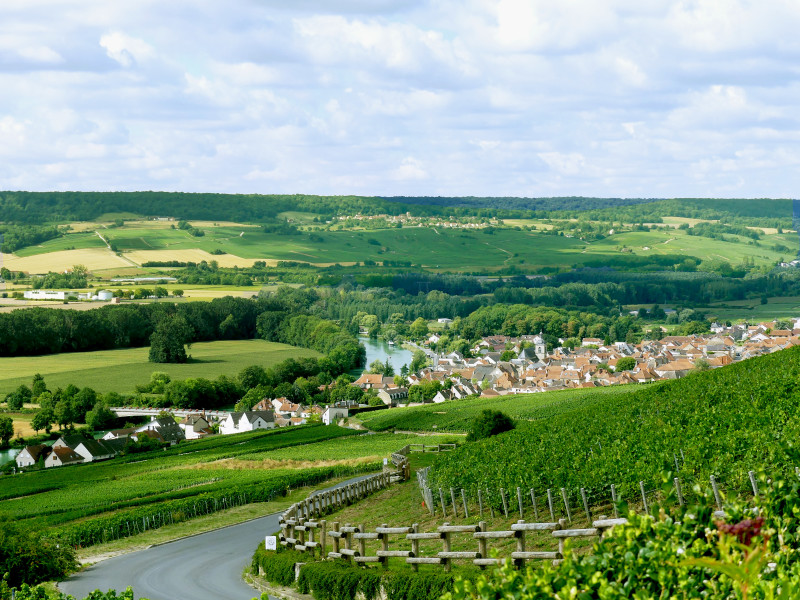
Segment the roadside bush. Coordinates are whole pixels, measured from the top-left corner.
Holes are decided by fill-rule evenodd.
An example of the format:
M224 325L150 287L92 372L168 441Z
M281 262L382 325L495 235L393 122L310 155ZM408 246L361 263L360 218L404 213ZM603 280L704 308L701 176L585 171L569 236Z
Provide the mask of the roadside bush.
M7 584L13 587L23 584L36 584L40 582L63 577L77 567L74 552L71 548L52 539L46 539L35 533L22 530L10 522L0 522L0 573L8 573Z
M487 409L481 412L474 420L471 431L466 438L468 442L475 441L491 437L507 431L513 430L515 427L513 420L505 414L499 411Z
M283 586L293 586L295 579L295 563L307 560L307 555L294 550L289 550L279 545L277 551L267 551L261 542L253 556L252 565L252 574L261 576L268 581Z

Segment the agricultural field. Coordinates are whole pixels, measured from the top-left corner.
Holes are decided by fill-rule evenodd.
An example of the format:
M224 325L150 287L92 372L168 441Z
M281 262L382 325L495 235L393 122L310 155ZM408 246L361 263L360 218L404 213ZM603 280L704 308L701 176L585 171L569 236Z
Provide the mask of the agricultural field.
M543 419L548 419L567 412L589 408L603 397L631 394L636 388L632 386L611 386L605 388L570 390L530 394L504 396L496 399L477 398L451 401L414 407L392 409L365 414L362 424L367 428L374 431L398 430L403 431L436 432L455 432L464 433L469 431L473 420L484 409L500 410L517 421L537 421Z
M0 492L0 518L12 517L23 527L47 531L52 535L63 534L70 543L86 545L130 535L142 529L143 516L148 529L250 502L264 502L285 494L288 487L321 482L332 477L379 469L383 458L403 445L392 435L359 435L358 431L331 426L314 425L188 441L163 451L125 456L104 462L32 472L11 478ZM359 444L348 443L349 455L338 458L329 455L335 439L347 442L354 436L364 440ZM291 447L293 459L304 463L298 468L275 453ZM238 468L237 457L248 455L248 469ZM34 493L37 502L29 502Z
M752 240L728 234L724 240L688 235L686 231L677 229L623 232L590 243L574 237L546 235L540 232L552 225L536 222L539 231L533 232L505 228L483 231L427 227L409 227L362 231L303 231L295 235L265 233L257 226L235 223L194 222L205 234L196 238L185 230L170 228L174 223L146 221L128 221L121 227L97 229L122 256L110 251L94 231L75 232L5 256L7 268L32 272L58 271L82 263L94 271L141 265L146 262L175 260L185 262L216 261L222 267L250 266L258 259L273 265L278 261L301 261L319 265L348 264L365 260L410 262L433 270L470 272L475 271L496 272L512 266L525 269L579 266L584 263L625 253L640 256L674 254L696 257L704 261L740 263L746 258L758 264L772 264L779 259L792 257L798 249L797 235L791 232L779 234L772 230L756 245ZM309 225L313 216L302 213L284 213L299 225ZM508 220L509 225L533 224L534 220ZM684 222L701 221L676 218L668 224L676 227ZM772 247L778 243L790 250L778 253Z
M791 449L800 431L800 392L796 383L800 378L800 348L794 348L668 382L634 387L632 393L608 394L575 410L530 423L519 424L517 430L462 447L439 458L431 471L431 487L511 489L517 486L540 489L565 487L577 500L577 490L584 487L591 497L607 497L610 484L615 484L624 498L636 498L642 480L648 489L660 489L662 473L670 471L681 478L688 493L694 483L707 485L712 474L726 493L735 496L750 490L748 471L794 472L795 451ZM504 468L486 469L488 464L502 464Z
M67 353L35 357L0 357L0 394L4 395L22 384L30 385L33 374L38 373L43 375L48 386L53 389L73 383L81 387L91 387L101 394L112 391L120 393L133 392L135 385L147 383L153 371L168 372L173 379L181 379L201 377L212 379L222 374L234 375L245 367L256 364L267 367L289 358L320 356L316 351L263 340L208 341L194 344L188 350L193 360L184 364L156 364L148 361L149 347L75 353Z
M779 297L771 297L762 305L759 298L736 301L730 301L710 305L706 310L709 316L724 321L734 321L738 319L746 319L753 322L800 317L800 296L781 296Z

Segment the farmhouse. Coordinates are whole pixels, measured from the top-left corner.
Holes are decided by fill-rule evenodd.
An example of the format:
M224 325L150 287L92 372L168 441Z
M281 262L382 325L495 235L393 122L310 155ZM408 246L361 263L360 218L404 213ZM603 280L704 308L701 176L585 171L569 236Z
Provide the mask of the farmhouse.
M26 446L15 458L18 468L23 468L32 466L36 464L40 458L44 459L51 450L49 446L41 444L38 445Z
M159 417L152 420L148 423L136 429L136 433L151 431L157 434L164 442L168 442L171 446L176 444L185 438L183 430L178 425L172 417Z
M340 407L328 406L322 414L322 421L326 426L336 422L340 419L349 417L349 409L346 407Z
M185 438L188 440L201 438L211 433L210 425L203 415L199 414L189 414L177 424L183 430Z
M272 411L247 411L243 412L233 412L229 414L227 418L220 423L220 433L225 434L231 434L238 433L260 429L273 429L275 426L275 413Z
M68 447L62 446L54 446L51 453L47 457L44 464L46 468L70 465L71 464L78 464L83 462L83 457Z
M377 397L381 399L386 404L392 406L396 406L399 402L408 398L408 389L404 387L399 387L397 388L388 388L382 389L377 392Z

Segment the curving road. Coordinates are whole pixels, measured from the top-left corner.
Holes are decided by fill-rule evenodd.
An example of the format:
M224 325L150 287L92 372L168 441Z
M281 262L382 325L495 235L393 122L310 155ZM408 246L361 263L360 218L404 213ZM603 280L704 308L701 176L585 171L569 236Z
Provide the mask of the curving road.
M268 535L279 530L279 513L258 519L106 560L90 567L59 584L60 591L82 599L95 589L120 591L129 586L133 588L136 598L146 598L150 600L248 600L260 596L258 592L242 581L243 570L249 565L256 546ZM369 476L369 475L351 479L329 489L342 486Z

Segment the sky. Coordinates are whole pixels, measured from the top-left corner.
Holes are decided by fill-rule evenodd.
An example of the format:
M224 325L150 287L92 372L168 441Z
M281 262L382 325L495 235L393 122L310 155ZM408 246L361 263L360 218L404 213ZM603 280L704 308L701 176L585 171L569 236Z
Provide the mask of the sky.
M227 0L1 0L0 5L0 190L159 190L197 192L455 196L794 197L800 181L800 2L794 0Z

